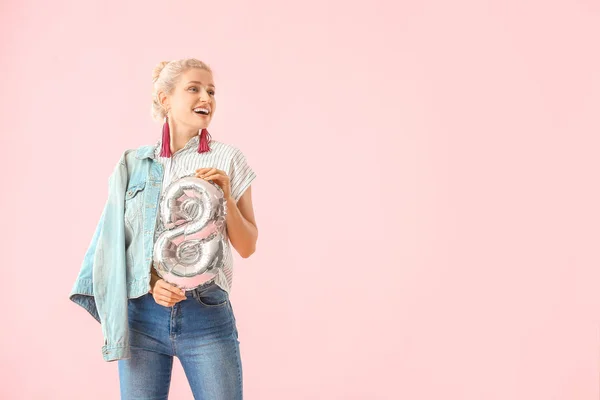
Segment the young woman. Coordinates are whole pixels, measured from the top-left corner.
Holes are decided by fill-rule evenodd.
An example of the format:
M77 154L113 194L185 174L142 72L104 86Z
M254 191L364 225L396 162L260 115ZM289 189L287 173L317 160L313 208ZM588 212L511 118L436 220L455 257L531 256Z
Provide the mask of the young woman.
M104 360L117 361L122 399L167 399L174 357L179 358L195 399L230 400L242 399L242 368L236 322L229 296L232 284L233 268L231 245L244 259L254 253L258 235L252 204L250 184L256 176L240 150L233 146L211 139L207 129L216 110L215 86L211 69L196 58L159 63L154 71L153 118L164 121L162 138L155 144L125 151L109 180L109 197L70 298L86 309L101 323L105 340L103 348ZM159 215L160 196L171 182L191 174L217 184L222 188L226 201L225 247L223 261L214 278L191 291L183 291L160 278L152 266L152 246L164 230Z

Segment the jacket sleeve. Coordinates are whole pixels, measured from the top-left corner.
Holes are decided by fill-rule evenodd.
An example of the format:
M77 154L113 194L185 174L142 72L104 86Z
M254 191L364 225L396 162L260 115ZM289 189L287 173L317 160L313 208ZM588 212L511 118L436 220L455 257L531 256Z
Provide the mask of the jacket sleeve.
M106 210L106 204L97 224L91 241L86 252L77 278L73 286L69 296L69 299L89 312L92 317L99 322L100 322L94 296L92 275L94 259L98 241L103 224L104 218L104 214Z
M130 357L128 319L127 312L128 298L126 276L125 236L124 217L124 199L128 178L126 159L127 150L115 168L109 180L109 194L103 217L103 222L94 256L92 275L94 294L98 315L101 323L104 340L102 350L104 361L112 361Z

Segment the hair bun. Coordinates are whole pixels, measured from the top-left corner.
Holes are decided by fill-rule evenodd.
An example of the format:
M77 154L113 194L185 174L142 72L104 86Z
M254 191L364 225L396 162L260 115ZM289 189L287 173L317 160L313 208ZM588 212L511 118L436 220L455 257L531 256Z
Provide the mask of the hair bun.
M152 81L155 82L156 82L161 72L164 68L169 62L170 61L162 61L154 68L152 77Z

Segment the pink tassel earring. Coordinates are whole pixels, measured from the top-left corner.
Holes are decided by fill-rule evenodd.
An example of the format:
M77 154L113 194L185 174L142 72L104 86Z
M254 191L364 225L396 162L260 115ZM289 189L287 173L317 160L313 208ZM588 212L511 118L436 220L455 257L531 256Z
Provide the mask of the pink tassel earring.
M198 153L202 153L210 151L209 145L211 138L211 137L207 129L202 129L200 137L200 141L198 149Z
M165 115L163 128L162 133L162 145L161 150L160 157L171 157L170 142L170 130L168 122L168 117L169 116Z

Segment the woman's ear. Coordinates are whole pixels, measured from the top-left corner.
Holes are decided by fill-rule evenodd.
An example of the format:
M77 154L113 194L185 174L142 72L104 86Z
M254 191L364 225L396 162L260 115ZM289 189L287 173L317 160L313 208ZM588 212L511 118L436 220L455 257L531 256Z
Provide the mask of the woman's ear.
M159 103L165 110L168 109L169 109L168 102L168 96L162 91L161 90L158 94L158 97Z

